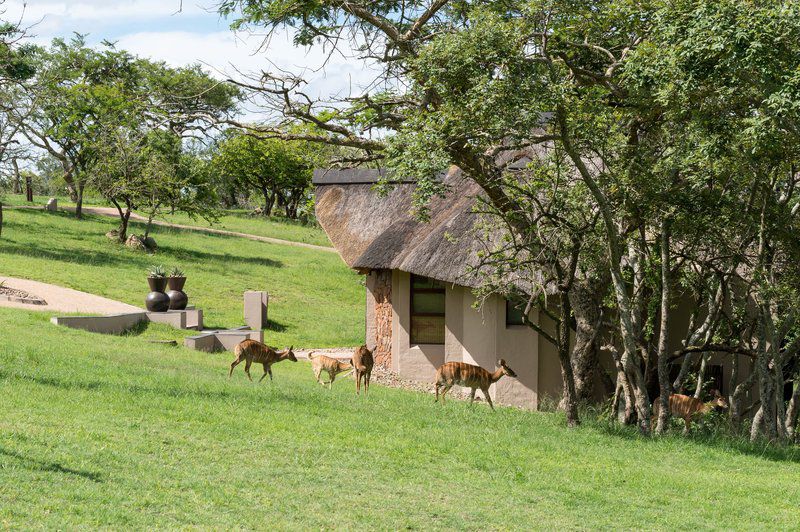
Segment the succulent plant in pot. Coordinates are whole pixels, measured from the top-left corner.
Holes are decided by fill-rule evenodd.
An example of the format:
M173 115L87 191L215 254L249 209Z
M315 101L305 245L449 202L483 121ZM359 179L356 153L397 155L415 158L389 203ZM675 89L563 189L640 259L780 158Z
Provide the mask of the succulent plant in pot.
M170 300L169 308L172 310L181 310L185 309L188 303L188 296L182 291L186 281L186 277L183 271L177 267L173 267L168 276L168 282L169 290L167 294Z
M147 295L146 302L147 310L153 312L166 312L169 308L170 299L164 291L167 281L166 272L163 266L154 266L149 269L147 279L151 292Z

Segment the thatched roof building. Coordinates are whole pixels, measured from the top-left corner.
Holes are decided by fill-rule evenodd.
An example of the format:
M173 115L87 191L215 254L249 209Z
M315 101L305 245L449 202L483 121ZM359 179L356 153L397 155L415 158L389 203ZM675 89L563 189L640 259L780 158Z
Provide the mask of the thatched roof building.
M476 286L476 277L468 271L476 264L476 253L481 244L473 228L479 217L473 210L480 189L473 181L465 179L457 168L441 176L449 190L445 197L435 197L430 203L430 220L426 222L417 221L411 212L414 182L393 179L387 195L382 195L374 186L385 175L379 170L349 169L344 170L316 170L313 181L316 186L316 212L318 220L348 266L359 271L380 270L400 270L414 274L465 286Z

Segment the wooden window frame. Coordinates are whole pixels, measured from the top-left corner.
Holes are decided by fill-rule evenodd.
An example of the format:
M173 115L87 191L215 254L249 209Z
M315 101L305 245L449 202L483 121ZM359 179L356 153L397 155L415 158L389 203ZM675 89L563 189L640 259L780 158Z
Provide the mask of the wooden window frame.
M432 343L428 342L424 343L415 341L412 336L414 329L414 317L440 317L446 319L446 286L439 288L414 288L414 278L429 279L434 281L438 280L422 276L410 274L410 309L410 322L409 337L410 345L445 345L446 334L443 334L441 342ZM414 311L414 297L416 293L425 294L442 294L445 299L445 310L441 313L418 313ZM445 323L445 331L446 329L446 321Z

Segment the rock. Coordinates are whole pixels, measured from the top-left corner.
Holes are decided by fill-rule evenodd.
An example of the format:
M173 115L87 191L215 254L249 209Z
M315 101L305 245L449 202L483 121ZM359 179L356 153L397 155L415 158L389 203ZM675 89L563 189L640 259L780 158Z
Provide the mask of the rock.
M146 248L153 251L157 249L159 247L158 246L154 238L150 236L149 236L143 240L143 243Z
M132 235L128 237L128 238L125 244L129 248L141 251L146 251L146 247L140 237L136 235Z
M45 207L45 210L52 212L56 212L58 207L57 203L57 199L55 198L49 198L49 199Z
M112 240L118 240L119 236L119 234L118 230L114 229L106 233L106 237Z

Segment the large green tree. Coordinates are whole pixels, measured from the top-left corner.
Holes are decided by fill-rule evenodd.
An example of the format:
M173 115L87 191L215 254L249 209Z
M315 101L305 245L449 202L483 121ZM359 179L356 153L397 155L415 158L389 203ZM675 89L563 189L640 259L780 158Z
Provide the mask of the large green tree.
M798 6L792 3L691 0L675 2L630 0L489 2L421 1L369 2L228 0L222 3L223 13L239 13L239 25L295 28L297 43L326 45L372 62L386 80L381 91L319 101L304 93L302 74L268 73L246 85L284 113L286 122L275 127L250 127L261 135L330 143L360 150L360 161L382 160L415 178L422 213L426 199L442 190L435 176L446 165L455 164L482 188L492 215L500 219L520 248L504 254L506 270L519 264L519 257L547 247L545 273L570 265L570 246L563 246L571 218L550 222L558 238L533 238L531 217L519 213L542 212L542 193L520 193L520 178L510 177L507 161L525 150L557 150L572 169L563 176L565 190L583 190L582 200L569 206L573 219L599 218L591 236L601 245L580 246L577 263L586 265L586 279L609 279L614 324L611 341L604 346L618 366L618 395L625 398L625 417L649 433L651 395L663 402L657 429L665 430L672 384L668 372L672 362L686 360L686 371L711 352L754 358L764 404L752 426L754 437L762 428L769 438L784 436L789 418L797 415L796 400L786 408L776 391L796 356L794 341L795 288L793 227L796 208L796 146L800 36ZM697 308L688 324L670 323L671 308L684 297L695 298ZM284 125L298 121L313 125L313 133L287 133ZM684 337L681 349L670 353L669 336ZM538 286L540 278L528 274L527 285ZM562 371L568 381L569 366L562 356ZM554 281L572 293L573 284Z

